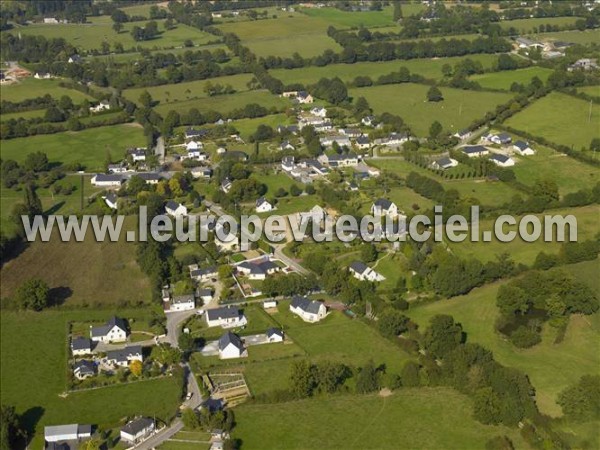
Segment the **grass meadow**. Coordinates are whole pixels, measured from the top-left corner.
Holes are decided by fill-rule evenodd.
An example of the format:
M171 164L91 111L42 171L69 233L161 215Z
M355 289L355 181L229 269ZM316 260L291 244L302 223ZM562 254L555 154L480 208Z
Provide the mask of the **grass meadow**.
M541 25L564 26L569 26L574 25L578 18L576 17L548 17L546 18L530 18L526 19L504 20L499 22L499 25L504 29L514 28L521 34L526 34L531 33Z
M553 92L536 101L522 111L508 119L505 124L516 129L538 136L543 137L550 141L578 149L582 147L589 147L591 140L598 136L598 123L600 123L600 106L595 104L557 92Z
M484 88L491 89L510 90L511 84L515 82L526 85L530 83L532 78L538 77L544 84L553 70L534 66L526 68L510 71L493 72L470 76L470 80L477 82Z
M499 314L495 301L497 291L503 281L472 290L470 294L409 309L408 315L424 328L431 317L437 314L450 314L460 323L467 334L467 341L477 343L492 351L496 360L505 365L519 369L527 374L536 390L536 401L541 412L553 416L561 416L561 408L555 403L558 393L575 382L584 374L600 374L600 352L597 347L600 336L600 313L589 316L575 315L571 317L564 340L558 344L553 343L556 333L548 324L544 324L541 343L529 349L518 349L502 336L494 331L494 323ZM584 278L597 292L598 288L597 274L600 267L597 260L564 267L575 275Z
M312 66L298 69L277 69L268 71L271 75L280 80L285 84L299 83L308 84L315 83L322 78L338 77L346 82L351 81L358 76L368 76L374 79L394 71L398 71L402 67L406 67L411 73L415 73L430 79L441 79L443 75L441 69L446 64L454 65L460 61L469 58L474 61L480 61L485 68L491 68L497 59L497 55L479 54L466 57L455 57L427 59L398 60L382 62L362 62L351 64L334 64L323 67Z
M545 41L548 40L554 40L573 43L583 45L587 45L599 42L600 40L600 30L596 29L581 31L572 30L560 32L540 33L531 35L532 38Z
M87 171L101 171L108 152L110 152L112 160L118 160L124 157L127 148L133 146L143 146L146 142L142 128L134 124L116 125L93 128L76 132L69 131L59 133L18 138L2 141L2 158L15 160L20 163L24 161L28 154L38 151L46 153L50 162L63 164L76 163L82 164Z
M1 85L0 94L3 101L18 102L28 99L44 96L49 93L53 98L58 99L64 95L66 95L72 99L74 103L80 103L84 100L88 100L93 101L93 98L79 91L58 86L61 80L57 79L43 79L39 80L31 77L20 80L18 83Z
M376 394L352 396L348 395L330 396L277 404L244 404L235 409L237 425L233 432L233 437L241 439L245 448L276 449L280 448L293 449L319 448L326 449L397 449L402 441L402 447L413 449L432 449L436 448L455 449L484 448L486 441L495 436L505 434L511 438L519 448L523 444L517 430L504 427L483 425L471 418L472 405L469 399L453 390L442 388L403 388L386 397L381 397Z
M314 17L324 19L333 26L339 29L359 27L372 28L394 25L393 18L393 8L388 6L379 11L352 12L346 11L342 11L336 8L331 7L319 8L305 8L300 11L310 17Z
M600 97L600 85L596 85L594 86L589 86L581 87L577 88L577 92L582 92L592 96Z
M454 89L445 87L440 88L445 100L438 102L428 102L425 97L429 87L425 85L410 83L376 86L349 90L349 94L355 99L359 97L365 97L371 107L376 114L387 112L401 116L416 135L421 137L427 136L431 125L435 121L439 121L445 129L454 132L465 128L477 118L484 116L486 112L494 110L497 105L507 102L513 95L507 93L481 92Z

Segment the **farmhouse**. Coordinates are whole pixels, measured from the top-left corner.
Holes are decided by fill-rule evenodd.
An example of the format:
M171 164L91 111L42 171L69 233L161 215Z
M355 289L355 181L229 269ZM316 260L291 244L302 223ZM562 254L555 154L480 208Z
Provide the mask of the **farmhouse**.
M207 309L205 315L208 327L220 326L223 328L231 328L243 326L247 324L247 319L240 310L234 307L219 307L221 308Z
M356 261L350 264L349 269L350 273L357 279L364 281L364 280L373 282L377 281L381 281L385 280L385 277L367 266L367 265L360 261Z
M379 198L372 204L371 209L371 214L375 216L381 216L386 215L390 217L396 217L398 214L398 210L397 205L393 202L387 199Z
M186 149L189 153L190 150L201 150L203 149L203 145L202 142L193 140L190 140L186 145Z
M190 277L197 281L207 281L218 276L217 269L216 267L211 267L199 269L197 265L191 265L190 268Z
M72 448L76 448L78 444L83 441L91 438L92 430L92 425L67 424L69 425L44 426L44 434L45 442L54 446L54 448L60 448L60 445L65 444L61 447L67 449Z
M270 343L277 342L283 342L284 338L284 334L282 330L277 328L269 328L266 332L267 341Z
M239 336L231 332L227 332L221 336L218 342L219 357L222 359L238 358L243 356L247 356L247 352L242 341Z
M122 342L126 340L128 335L127 328L125 321L121 318L114 316L104 325L99 327L90 327L90 332L91 340L95 342Z
M520 141L516 141L513 145L513 150L517 153L522 156L530 156L535 154L535 150L530 147L529 143L522 141L518 140Z
M461 149L462 152L470 158L477 157L485 156L485 155L489 154L489 150L483 146L479 145L475 145L471 146L466 146Z
M269 202L263 197L260 197L260 198L256 200L256 212L259 213L268 212L273 210L273 205Z
M439 159L432 162L431 167L436 170L445 170L450 168L455 167L458 165L458 161L454 159L448 157L444 157Z
M168 200L165 206L166 213L174 217L183 217L187 216L188 212L187 207L179 203L172 200Z
M80 380L83 380L90 377L94 376L96 373L96 367L93 361L89 360L80 360L75 363L73 367L73 373L76 378Z
M598 69L599 67L596 59L583 58L578 60L574 63L569 66L567 70L571 72L575 70L583 70L585 71Z
M112 209L117 210L117 203L118 199L116 194L112 192L111 192L107 194L108 195L102 197L108 207Z
M89 354L92 352L92 342L90 339L82 337L76 337L71 340L71 351L74 356L77 356Z
M128 346L122 349L108 351L106 357L107 362L115 365L121 367L127 367L131 361L143 361L142 347L138 345Z
M122 175L118 174L95 174L91 179L92 185L99 187L121 187L124 180Z
M120 437L122 441L131 444L136 444L152 434L155 429L155 423L153 419L141 417L128 422L120 431Z
M262 280L266 279L267 275L271 275L281 270L281 268L267 257L263 257L250 261L244 261L239 263L236 267L237 270L247 276L251 280Z
M512 140L511 136L507 133L502 132L498 134L489 136L489 140L493 143L500 145L504 145L508 144L512 142Z
M170 310L173 311L182 311L191 310L195 309L195 300L193 294L188 294L184 295L179 295L172 298Z
M290 311L300 317L306 322L317 322L323 319L327 314L326 306L322 302L311 300L305 297L298 296L294 296L290 304Z
M491 155L489 159L495 164L500 167L510 167L515 165L515 161L511 158L508 156L501 154L500 154L495 153Z

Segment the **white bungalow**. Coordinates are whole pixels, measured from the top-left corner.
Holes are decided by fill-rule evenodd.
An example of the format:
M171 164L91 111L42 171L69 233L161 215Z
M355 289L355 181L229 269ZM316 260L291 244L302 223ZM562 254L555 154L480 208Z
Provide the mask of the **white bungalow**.
M323 302L311 300L305 297L298 296L294 296L290 304L290 311L300 317L306 322L317 322L323 319L327 314L327 309Z

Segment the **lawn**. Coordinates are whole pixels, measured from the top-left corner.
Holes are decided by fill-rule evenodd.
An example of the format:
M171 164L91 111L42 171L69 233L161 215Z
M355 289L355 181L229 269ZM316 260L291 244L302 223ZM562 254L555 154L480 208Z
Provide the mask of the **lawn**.
M483 88L505 90L509 90L511 86L514 82L526 85L530 84L532 78L537 77L543 82L545 83L552 71L551 69L533 66L533 67L510 71L505 71L488 73L472 76L470 79L480 84Z
M112 160L120 160L125 154L127 147L142 146L146 143L142 128L134 124L117 125L94 128L77 132L65 132L11 139L2 141L1 155L3 159L12 159L20 163L24 161L28 154L38 151L46 153L50 162L63 164L74 163L81 163L87 171L101 171L108 152L110 152Z
M440 88L445 100L438 102L427 102L426 95L429 87L425 85L409 83L402 84L375 86L365 88L351 89L348 94L355 99L359 97L365 97L373 111L377 114L387 112L398 115L403 118L417 136L427 136L431 125L435 121L439 121L446 130L455 132L468 126L476 119L482 117L489 111L494 110L497 105L505 103L513 97L510 93L480 92L454 89L445 87Z
M61 297L66 297L66 304L70 306L81 305L97 306L106 305L148 304L152 301L149 281L139 268L135 259L136 251L136 244L125 242L125 233L121 232L121 241L96 243L92 232L88 232L84 242L61 242L57 231L48 242L33 242L18 256L3 265L0 274L2 281L0 292L2 298L11 296L23 281L30 278L41 278ZM135 229L135 220L130 217L125 223L124 229Z
M291 57L296 51L303 57L313 57L321 54L326 50L340 51L341 47L325 33L330 24L327 19L319 17L310 17L297 13L275 19L229 23L217 26L225 33L231 32L236 34L241 40L242 45L249 47L251 51L260 57L272 56Z
M324 19L333 26L339 29L359 27L363 26L367 28L387 26L394 26L393 17L393 7L386 7L379 11L352 12L348 11L342 11L339 9L331 7L323 8L305 8L300 11L310 17L315 17Z
M311 208L320 203L320 198L315 195L301 195L303 196L293 197L289 196L277 199L278 201L276 205L277 208L274 212L279 215L287 215L302 212L309 211ZM289 180L292 184L293 180Z
M525 242L520 239L516 239L511 242L501 242L494 239L490 242L472 242L468 239L459 243L449 243L450 249L458 255L466 258L473 257L484 262L495 260L497 255L504 253L509 253L512 259L519 263L531 265L541 250L547 253L557 253L562 244L557 242L544 242L543 231L539 241ZM577 237L578 241L594 238L598 232L598 218L600 214L600 208L597 204L583 207L548 211L544 214L536 215L541 218L545 215L574 215L577 219ZM481 220L480 225L480 233L488 230L493 232L495 223L491 220ZM516 231L520 218L516 216L517 226L504 226L505 231ZM569 232L565 232L566 238Z
M143 27L146 22L133 22L125 23L122 31L118 35L112 28L112 21L109 16L89 17L91 23L81 24L33 24L26 26L20 26L10 31L14 34L20 33L24 35L42 35L48 39L55 38L64 38L76 47L84 50L99 49L101 42L106 41L113 47L116 42L121 43L125 49L141 47L150 49L157 48L166 48L183 46L185 40L189 39L196 45L201 45L219 39L210 34L183 24L177 24L173 29L165 31L164 20L157 20L159 36L151 40L135 42L130 33L134 26Z
M162 107L166 104L186 101L208 97L208 94L204 92L204 87L209 83L213 85L219 84L224 86L229 85L237 92L248 90L247 83L253 78L252 74L240 74L236 75L215 78L175 84L170 84L152 87L128 89L123 92L124 97L132 101L139 103L140 96L144 91L148 91L155 102L159 102ZM219 99L224 97L215 97Z
M500 21L499 24L503 29L507 29L512 28L516 29L519 34L527 34L533 32L533 29L538 27L541 25L563 26L568 25L572 25L579 19L576 17L549 17L545 18L533 18L509 20Z
M545 323L541 343L530 349L521 350L516 348L502 336L494 331L494 323L499 314L495 301L497 290L502 283L496 283L473 290L470 294L421 306L409 310L408 315L424 328L434 314L449 314L461 323L467 334L468 342L477 343L492 351L496 360L505 365L519 369L527 374L536 390L536 401L541 412L554 416L562 415L560 408L556 403L557 394L568 386L574 384L583 374L598 374L600 366L600 353L598 346L600 335L600 316L597 312L594 316L572 316L564 340L558 344L552 343L557 332ZM569 269L576 273L582 270L591 273L598 273L598 260L578 264Z
M79 91L58 86L61 80L57 79L44 79L40 80L30 77L31 78L22 79L19 83L1 85L0 94L3 101L20 102L26 99L30 99L38 97L42 97L48 94L56 99L60 99L63 95L67 95L72 99L74 103L80 103L84 100L94 100L93 98Z
M589 146L592 139L598 137L600 118L600 107L596 104L590 104L589 102L560 93L554 92L534 102L523 110L507 120L505 124L518 130L522 130L535 136L543 137L550 141L577 149Z
M441 69L446 64L453 66L460 61L469 58L474 61L480 61L485 68L490 68L497 60L498 55L478 54L465 57L455 57L427 59L398 60L382 62L362 62L351 64L334 64L323 67L312 66L298 69L279 69L268 71L273 76L279 79L285 84L299 83L308 84L315 83L323 77L338 77L346 82L351 81L358 76L368 76L375 80L380 76L396 71L403 67L409 69L411 73L415 73L430 79L441 79L443 75Z
M553 41L554 40L578 44L587 45L600 42L600 30L596 29L593 30L577 31L573 30L561 32L541 33L529 36L536 39L544 41L549 40Z
M289 100L273 95L266 90L255 90L211 97L201 98L173 103L166 103L159 105L155 108L156 112L164 116L171 110L175 110L180 113L189 111L192 108L197 108L200 112L215 111L226 114L236 109L244 108L248 104L255 103L268 109L275 108L278 110L282 110L290 104Z
M43 443L43 426L70 423L85 423L97 425L104 429L120 425L125 417L140 414L166 419L174 413L179 402L178 386L174 379L168 378L71 394L66 397L60 397L66 386L67 354L67 323L72 320L82 320L105 313L90 311L47 311L40 313L2 311L1 322L2 402L15 406L18 414L24 414L24 422L30 434L35 430L34 439L29 448L41 448ZM120 311L122 315L128 316L128 311Z
M246 449L306 449L310 448L333 449L398 449L400 441L403 448L418 449L468 449L485 448L486 441L497 435L508 435L519 449L524 445L517 430L504 427L483 425L472 419L472 404L468 398L451 389L439 388L429 388L413 389L407 388L396 391L391 397L383 398L375 394L354 396L347 395L319 397L312 399L275 404L244 404L236 408L236 426L232 436L242 440Z

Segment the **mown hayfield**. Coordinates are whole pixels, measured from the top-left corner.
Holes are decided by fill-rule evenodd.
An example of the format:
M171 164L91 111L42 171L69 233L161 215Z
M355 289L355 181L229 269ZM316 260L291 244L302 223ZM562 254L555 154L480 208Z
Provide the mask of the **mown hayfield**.
M325 18L313 17L298 14L290 17L282 17L275 19L229 23L217 26L225 33L231 32L237 34L243 44L259 57L273 56L290 57L296 52L305 57L310 57L318 55L329 49L337 52L342 49L335 41L327 36L326 29L330 24Z
M201 80L175 84L171 84L152 87L128 89L122 93L129 100L139 103L140 96L144 91L148 91L154 101L159 102L162 107L165 104L179 102L208 97L204 89L207 84L215 85L219 84L223 86L229 85L237 92L248 91L247 83L253 78L253 74L239 74L235 75L214 78L207 80Z
M592 96L600 97L600 85L595 85L597 86L589 86L581 87L577 88L577 92L580 92L585 93Z
M246 105L254 103L267 108L274 108L280 111L290 104L290 100L273 95L266 90L253 90L226 95L222 95L211 97L202 97L195 99L177 102L160 104L154 109L160 114L164 116L172 109L180 113L186 112L193 108L197 108L200 112L215 111L226 114L236 109L244 108Z
M553 92L538 100L506 121L506 125L533 135L543 137L550 141L577 149L590 146L591 139L599 137L600 107L595 104L557 92Z
M105 320L117 311L69 311L52 310L39 313L3 311L0 318L2 378L2 402L15 406L18 414L22 415L24 424L33 440L29 448L41 448L43 444L43 426L70 423L84 423L93 424L105 429L121 425L125 417L141 414L166 419L173 415L179 402L180 393L175 379L167 378L70 394L65 397L58 396L66 389L67 359L67 325L69 321L96 318ZM117 313L125 318L142 317L145 313L141 310L121 310Z
M569 26L574 25L578 18L576 17L550 17L546 18L532 18L524 19L506 20L498 22L503 29L515 28L520 34L525 34L533 32L533 30L541 25L564 26L568 25Z
M31 77L22 80L18 83L2 85L0 89L0 95L3 101L17 102L38 97L42 97L49 93L54 99L59 99L64 95L68 96L72 99L74 103L80 103L85 99L93 101L93 98L77 90L65 88L58 85L62 81L58 79L45 79L39 80Z
M38 151L46 153L50 162L65 164L77 162L83 165L87 171L101 171L108 152L110 152L112 160L118 160L124 156L127 148L133 146L145 146L146 140L143 135L142 128L134 124L117 125L93 128L77 132L65 132L11 139L2 141L1 153L2 159L12 159L18 162L23 162L28 154Z
M518 238L510 242L502 242L497 240L492 236L492 241L483 243L481 233L488 231L494 232L494 220L480 220L480 242L471 242L468 237L465 241L458 243L449 243L450 249L458 255L466 258L471 257L478 259L484 262L495 260L497 256L507 252L515 262L529 265L533 264L539 252L556 253L560 250L561 243L556 242L553 238L552 242L544 242L544 236L543 229L539 240L532 242L526 242ZM543 221L543 216L547 215L551 216L558 215L574 215L577 220L577 241L595 238L599 230L597 221L600 214L600 208L597 204L583 207L547 211L543 214L535 215ZM520 217L516 217L517 225L503 225L504 232L517 231ZM569 236L568 228L565 232L565 238Z
M510 71L494 72L477 75L473 75L470 79L478 83L484 88L492 89L509 90L513 82L525 85L529 85L533 77L538 77L544 84L553 71L549 69L535 66L527 68Z
M67 305L106 305L147 304L152 300L149 280L141 271L136 261L136 244L132 242L125 242L125 231L121 233L119 242L108 242L108 235L103 243L96 243L91 229L83 242L77 242L73 239L68 242L61 242L58 232L54 232L49 242L34 241L17 257L4 264L0 271L2 282L0 289L0 298L11 297L23 281L32 278L40 278L47 282L50 288L62 293ZM134 217L129 217L123 228L127 230L136 230L137 226Z
M33 24L11 30L13 34L20 33L24 35L42 35L48 39L55 38L64 38L76 47L84 50L99 49L102 41L106 41L113 47L115 43L121 43L125 49L141 47L150 49L157 48L165 48L182 46L185 40L190 39L195 45L199 45L218 40L215 36L183 24L177 24L172 30L164 30L164 20L156 20L160 34L154 39L136 42L130 34L134 26L144 27L146 21L125 23L122 31L118 35L112 28L112 21L109 16L89 17L90 23L82 24Z
M600 172L598 169L564 155L546 147L539 146L532 144L536 151L536 155L524 157L518 156L512 156L518 162L511 168L514 172L518 181L526 185L530 186L540 179L551 179L558 185L559 193L563 195L583 189L591 189L596 183L600 181Z
M460 61L469 58L474 61L480 61L485 68L491 68L497 59L497 55L479 54L466 57L456 57L429 59L398 60L382 62L361 62L353 64L334 64L323 67L312 66L298 69L278 69L269 71L269 73L286 84L298 83L307 84L316 83L319 79L337 77L346 82L351 81L358 76L368 76L375 80L380 76L396 71L403 67L409 69L411 73L415 73L430 79L441 79L443 75L441 69L446 64L454 65Z
M482 92L461 90L449 88L440 88L445 100L438 102L427 102L426 95L430 87L420 84L407 83L403 84L375 86L365 88L351 89L348 94L355 99L359 97L365 97L373 111L377 114L387 112L401 116L418 137L428 136L430 125L435 121L439 121L446 130L455 132L466 127L476 119L484 116L486 112L494 110L497 105L505 103L512 98L511 94L491 92Z
M536 401L541 412L554 416L561 416L561 409L556 403L557 395L565 388L573 384L584 374L600 374L600 352L598 346L600 335L600 315L597 313L591 316L572 316L563 341L557 345L553 343L557 331L545 323L541 343L530 349L521 350L516 348L501 335L495 332L494 323L499 314L495 301L497 290L502 283L495 283L473 290L470 294L417 307L409 310L408 315L423 327L427 326L430 318L437 314L450 314L460 323L467 334L467 341L480 344L493 352L496 360L505 365L519 369L527 374L536 390ZM578 264L565 268L575 275L581 271L597 274L600 267L598 260Z
M586 30L584 31L572 30L561 32L540 33L529 36L543 41L548 40L554 40L578 44L587 45L600 42L600 30L596 29L593 30Z
M232 437L241 439L247 449L307 449L311 448L332 449L396 449L400 447L414 449L468 449L485 448L486 441L497 435L508 435L519 449L524 444L517 430L499 426L486 426L472 419L472 403L468 398L451 389L439 388L402 388L384 399L376 394L353 396L348 395L320 397L306 400L274 404L245 404L236 408L236 426Z
M393 7L385 7L380 11L351 12L347 11L342 11L336 8L330 7L324 8L305 8L300 11L310 17L315 17L327 20L333 26L340 29L359 27L363 26L367 28L375 27L388 26L394 25L393 18Z

